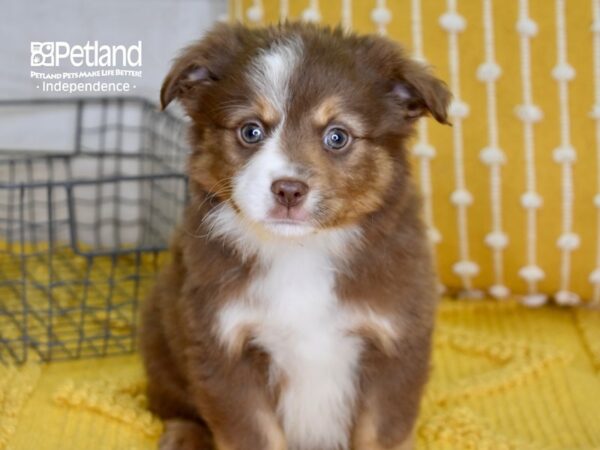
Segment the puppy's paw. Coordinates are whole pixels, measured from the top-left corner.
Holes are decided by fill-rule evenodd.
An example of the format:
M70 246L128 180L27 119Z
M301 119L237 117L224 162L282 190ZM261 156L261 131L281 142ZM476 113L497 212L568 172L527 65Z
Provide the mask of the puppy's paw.
M192 421L180 419L173 419L165 421L165 428L158 445L159 450L213 450L212 438L207 428L201 424Z

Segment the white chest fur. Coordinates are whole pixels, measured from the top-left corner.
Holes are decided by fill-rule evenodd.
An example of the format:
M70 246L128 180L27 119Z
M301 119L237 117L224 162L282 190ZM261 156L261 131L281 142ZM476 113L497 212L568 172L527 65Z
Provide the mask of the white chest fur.
M277 411L283 426L290 450L343 450L348 448L349 430L357 388L358 366L362 344L360 337L350 334L348 317L336 296L334 288L335 272L334 262L326 248L321 245L287 245L279 251L270 251L266 257L264 273L252 281L247 293L241 299L233 299L222 311L219 318L219 334L226 345L237 338L242 330L251 330L252 342L265 350L272 357L271 375L273 382L284 380Z

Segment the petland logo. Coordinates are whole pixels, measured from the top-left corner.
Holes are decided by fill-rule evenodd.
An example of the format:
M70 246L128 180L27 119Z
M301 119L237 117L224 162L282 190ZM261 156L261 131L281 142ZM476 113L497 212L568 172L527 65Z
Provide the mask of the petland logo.
M124 45L107 45L101 44L97 41L88 41L83 45L72 45L62 41L31 42L30 78L36 81L36 88L44 92L53 93L83 94L88 93L127 93L137 88L136 81L142 78L142 42L128 46Z
M128 46L120 45L100 45L98 41L88 41L83 45L71 45L66 42L59 41L55 42L31 42L31 67L60 67L62 63L69 62L74 67L114 67L118 66L129 67L142 67L142 42Z

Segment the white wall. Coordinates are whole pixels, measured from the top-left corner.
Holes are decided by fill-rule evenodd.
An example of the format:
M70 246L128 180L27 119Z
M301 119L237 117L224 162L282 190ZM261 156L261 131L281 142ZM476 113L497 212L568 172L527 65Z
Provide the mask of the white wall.
M157 104L161 83L169 69L171 61L180 49L191 41L199 39L227 11L227 0L12 0L0 0L0 100L65 97L74 99L79 96L125 95L144 96ZM76 72L97 68L79 68L63 63L60 68L31 67L31 41L62 41L74 45L84 45L88 41L112 45L130 45L142 41L142 78L104 77L69 81L86 82L90 81L127 82L137 87L127 94L113 93L61 93L45 92L39 88L41 81L31 78L31 70L47 73ZM22 150L29 149L69 151L73 141L73 107L43 106L37 105L14 108L0 104L0 149Z
M41 82L30 77L31 69L48 73L80 71L69 65L56 69L31 67L30 41L63 41L73 45L85 45L86 41L98 41L102 44L129 45L142 41L142 78L131 80L138 87L128 95L144 96L157 103L161 84L177 51L191 41L200 38L207 29L226 12L227 0L0 0L0 241L17 236L22 224L4 205L17 203L14 191L1 187L2 183L59 180L64 179L66 171L60 168L51 177L49 167L55 170L55 166L40 160L33 165L33 174L25 164L9 165L5 160L24 155L31 151L70 153L74 151L75 111L73 104L56 104L17 106L1 105L2 100L67 97L74 99L80 96L100 96L104 94L60 94L44 92L37 87ZM121 220L147 216L141 205L134 205L145 185L123 185L130 199L129 206L104 203L98 211L87 210L76 203L78 221L89 223L118 214ZM26 220L36 224L26 235L26 240L48 241L49 214L46 189L29 189L23 201L28 203ZM54 237L62 242L68 240L70 228L63 224L67 214L65 188L60 186L53 190L53 221L57 221ZM97 161L92 158L73 158L73 175L74 179L95 179L100 178ZM132 227L122 230L121 243L111 242L113 231L104 226L101 234L106 234L104 244L113 245L136 242L141 236L142 229ZM107 197L115 186L103 184L99 187L79 187L74 195L77 200L87 195ZM140 162L125 160L121 171L136 174L140 171ZM81 227L77 240L91 244L95 241L87 228ZM125 110L124 123L139 125L139 114ZM87 108L83 116L84 126L100 125L99 117L94 121ZM94 78L77 81L124 81L124 78ZM139 148L140 136L134 135L130 148ZM92 145L82 138L83 145ZM162 225L156 220L155 227Z

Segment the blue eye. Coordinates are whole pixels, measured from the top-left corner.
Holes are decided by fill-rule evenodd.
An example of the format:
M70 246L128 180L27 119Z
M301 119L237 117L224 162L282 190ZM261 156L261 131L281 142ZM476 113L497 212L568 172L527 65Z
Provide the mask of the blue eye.
M329 150L333 151L337 151L341 150L346 147L350 140L349 134L344 130L340 128L332 128L327 131L323 137L323 143L325 147Z
M264 139L264 132L262 128L258 123L251 122L242 126L239 133L241 138L244 143L252 145L256 144Z

